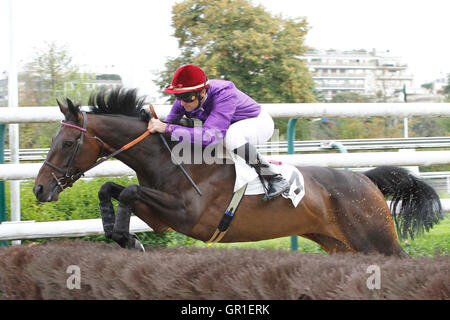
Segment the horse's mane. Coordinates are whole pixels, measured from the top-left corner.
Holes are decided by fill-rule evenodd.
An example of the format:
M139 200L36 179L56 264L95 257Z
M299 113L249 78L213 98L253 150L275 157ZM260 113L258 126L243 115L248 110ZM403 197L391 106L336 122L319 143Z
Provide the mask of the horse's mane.
M145 103L145 96L138 97L137 93L137 89L130 89L122 87L117 87L109 90L104 88L97 92L92 93L89 98L88 104L91 108L91 112L95 114L120 115L135 117L141 117L139 112Z

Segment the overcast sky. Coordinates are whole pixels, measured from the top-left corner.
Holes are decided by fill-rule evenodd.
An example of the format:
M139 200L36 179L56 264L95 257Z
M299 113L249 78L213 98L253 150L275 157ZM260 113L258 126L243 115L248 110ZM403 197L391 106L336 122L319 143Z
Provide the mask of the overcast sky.
M156 88L151 81L154 77L151 72L161 70L167 58L179 55L171 24L171 7L178 1L172 0L157 1L149 0L14 0L15 28L17 55L20 62L28 61L32 56L33 48L42 47L45 41L56 41L61 44L67 44L72 55L77 63L94 72L108 66L123 77L126 86L139 87L142 93L155 95ZM323 49L389 49L393 55L401 56L414 76L416 86L439 77L440 73L450 73L450 43L447 36L450 25L450 0L268 0L253 0L254 4L261 4L274 13L289 17L306 17L310 27L306 40L306 45ZM0 0L0 71L8 69L8 0Z

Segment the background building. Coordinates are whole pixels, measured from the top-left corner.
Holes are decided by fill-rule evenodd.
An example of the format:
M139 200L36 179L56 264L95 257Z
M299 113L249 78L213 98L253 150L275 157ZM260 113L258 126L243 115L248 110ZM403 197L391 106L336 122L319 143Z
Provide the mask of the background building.
M323 95L325 99L330 100L334 94L342 92L355 92L363 95L384 97L388 99L396 97L406 84L407 88L413 87L413 76L408 73L408 68L407 64L401 61L401 57L392 56L388 51L378 51L374 49L370 52L363 50L341 51L332 49L326 50L311 49L300 58L304 60L309 69L316 84L316 90Z

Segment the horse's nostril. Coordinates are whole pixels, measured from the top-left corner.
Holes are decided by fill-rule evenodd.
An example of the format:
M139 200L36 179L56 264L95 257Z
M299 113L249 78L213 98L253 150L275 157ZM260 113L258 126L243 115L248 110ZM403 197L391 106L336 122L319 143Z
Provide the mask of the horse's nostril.
M43 189L43 186L40 184L36 185L33 189L33 193L34 191L35 196L37 196L42 193Z

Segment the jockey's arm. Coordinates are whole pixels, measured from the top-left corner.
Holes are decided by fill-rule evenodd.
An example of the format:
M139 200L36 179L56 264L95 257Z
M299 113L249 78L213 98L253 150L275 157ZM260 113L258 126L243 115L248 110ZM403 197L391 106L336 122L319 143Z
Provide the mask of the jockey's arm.
M166 132L166 128L169 123L177 123L183 116L185 112L184 111L183 107L178 106L174 103L168 116L167 117L165 122L163 122L158 119L151 118L148 123L148 130L152 133L158 132L160 133L164 133Z
M174 124L170 124L166 129L165 133L169 134L176 140L188 141L191 143L199 144L200 143L204 146L217 143L223 140L228 129L231 124L231 121L236 109L235 95L231 92L224 92L217 96L213 97L213 107L209 115L201 127L189 128Z
M151 118L149 121L148 126L148 130L152 133L158 132L160 133L164 133L168 124L161 121L159 119Z

